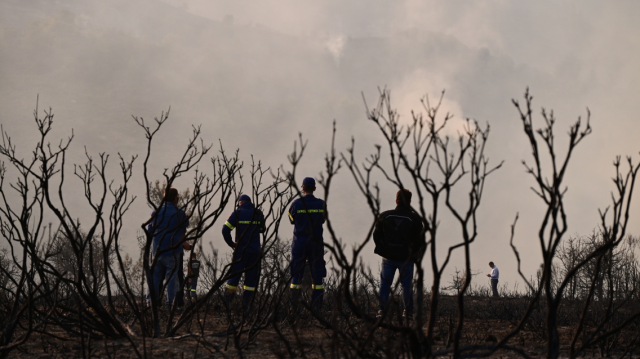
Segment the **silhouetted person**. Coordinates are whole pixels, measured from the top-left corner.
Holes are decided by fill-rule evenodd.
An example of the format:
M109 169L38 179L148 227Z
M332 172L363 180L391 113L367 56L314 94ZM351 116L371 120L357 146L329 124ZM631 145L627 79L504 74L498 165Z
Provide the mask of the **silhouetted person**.
M314 178L308 177L303 179L302 184L303 196L293 201L288 213L290 221L294 226L291 263L290 269L291 277L292 304L295 311L299 301L301 285L304 274L305 262L309 263L312 280L312 306L316 311L322 308L324 290L323 279L326 275L326 265L324 259L323 229L326 213L326 206L324 200L315 197L313 193L316 189Z
M404 189L397 192L396 197L396 208L380 214L376 222L373 237L376 246L374 252L382 257L379 309L378 315L381 316L387 307L391 288L396 270L399 270L399 277L403 292L404 311L403 316L410 318L413 314L413 300L412 281L415 262L420 259L426 245L423 234L423 224L419 215L412 210L410 206L412 194L409 190Z
M488 263L491 268L492 268L491 272L486 277L490 277L492 292L493 293L493 297L499 297L498 291L497 286L498 288L499 274L499 270L497 266L496 267L492 261Z
M187 269L186 283L187 293L187 298L191 301L195 301L197 298L196 289L199 276L200 262L197 258L195 251L196 250L192 250L188 264Z
M260 255L261 249L260 236L266 229L264 221L264 215L259 209L255 208L248 195L241 195L238 200L238 207L230 216L223 226L222 231L223 236L226 242L234 251L232 260L234 264L230 267L230 272L233 276L227 281L225 299L227 303L231 303L238 289L238 285L243 272L245 273L243 299L244 310L248 312L251 301L259 281L260 267ZM231 231L235 229L235 242L232 238Z
M179 288L179 283L178 278L182 261L183 247L190 248L187 242L180 243L184 237L189 223L188 216L177 206L179 194L175 188L169 188L165 190L163 205L152 213L152 220L147 228L153 234L152 251L152 255L158 259L154 269L153 278L153 283L159 300L163 294L161 291L164 279L167 283L167 291L166 308L170 309Z

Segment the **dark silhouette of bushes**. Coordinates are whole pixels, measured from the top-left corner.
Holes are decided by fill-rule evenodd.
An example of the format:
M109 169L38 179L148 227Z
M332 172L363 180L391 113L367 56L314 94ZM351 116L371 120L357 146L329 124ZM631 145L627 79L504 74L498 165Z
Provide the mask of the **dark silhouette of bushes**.
M113 341L125 339L135 357L155 357L153 337L193 343L185 357L199 354L244 356L262 348L261 354L282 357L486 357L507 351L519 356L578 357L590 352L609 357L639 354L640 301L636 237L627 233L630 205L638 167L631 159L614 161L615 175L611 206L601 212L601 221L590 235L568 237L564 198L567 188L563 183L573 151L591 132L590 122L579 119L569 128L567 153L559 153L555 145L554 114L542 109L542 127L534 124L531 95L525 93L523 105L514 100L532 153L524 168L532 176L534 193L546 205L538 236L543 262L537 274L520 272L520 254L515 246L517 215L512 226L511 242L524 288L502 288L502 298L489 298L488 288L474 284L470 246L477 238L477 216L482 206L485 182L502 164L491 165L484 152L490 129L468 119L461 134L454 138L446 130L452 115L439 113L442 96L434 106L426 96L423 100L424 113L415 112L410 122L402 123L392 105L390 92L383 89L374 108L367 107L368 120L380 130L382 144L366 157L357 156L354 142L344 153L336 153L334 140L326 154L324 170L316 177L328 204L325 245L328 269L324 308L314 312L309 304L310 288L304 290L300 308L293 311L290 304L290 229L280 229L291 201L300 195L298 169L308 145L301 134L285 166L266 169L258 158L245 165L237 152L229 153L220 145L215 155L196 126L177 162L158 175L148 168L155 136L168 119L168 112L150 122L134 117L147 141L147 151L140 159L117 157L119 171L108 174L109 154L86 155L86 162L70 170L66 160L73 135L62 141L51 140L52 110L33 114L40 139L30 158L22 159L8 133L3 133L0 155L5 160L0 170L0 231L4 245L0 253L0 358L21 350L37 336L44 352L59 350L58 344L70 338L78 342L81 356L118 354ZM139 256L122 252L121 229L135 196L130 191L134 164L141 162L146 191L143 198L152 210L162 205L161 191L182 176L193 178L179 205L191 218L185 238L198 252L202 265L198 299L182 309L163 310L162 299L149 289L156 261L151 254L152 234L146 227L154 217L139 219ZM427 248L416 267L416 317L404 319L397 284L388 309L377 317L379 277L360 258L373 230L373 220L382 211L380 178L399 189L410 188L414 193L413 207L424 222ZM261 279L249 312L236 300L230 307L223 301L224 284L231 276L231 257L222 258L212 244L203 242L207 233L218 233L226 205L235 203L240 193L249 194L266 216L267 229L263 237ZM329 210L340 202L330 197L332 181L342 171L348 171L372 215L368 233L351 247L344 246ZM445 257L436 255L441 242L438 223L445 214L453 216L459 240L446 248ZM84 196L87 209L80 224L76 210L67 205L70 184ZM460 251L465 263L449 280L450 258ZM432 283L425 287L425 274L431 272Z

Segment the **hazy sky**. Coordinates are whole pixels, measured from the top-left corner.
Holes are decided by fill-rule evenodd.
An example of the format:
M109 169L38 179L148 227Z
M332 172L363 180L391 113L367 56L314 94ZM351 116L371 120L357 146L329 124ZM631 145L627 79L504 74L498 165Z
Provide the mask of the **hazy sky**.
M144 151L143 135L131 121L131 114L151 118L171 106L172 117L158 143L152 165L157 178L187 140L191 124L202 124L205 139L216 144L219 138L229 151L239 147L245 162L253 153L274 168L285 162L299 131L309 138L309 150L300 170L300 177L321 172L334 118L338 125L337 150L344 151L353 135L361 159L383 140L366 118L361 92L370 104L376 101L377 87L388 87L403 119L409 119L411 109L419 109L422 95L434 97L446 89L444 107L459 119L469 117L492 126L488 149L492 163L506 162L488 181L480 213L479 238L473 246L473 269L486 271L490 259L500 266L503 281L516 282L515 261L508 245L510 226L516 213L521 213L515 240L525 258L525 271L533 275L540 261L535 235L542 214L540 202L529 189L533 184L520 162L531 158L512 99L520 98L529 85L537 112L542 106L556 110L558 143L563 144L568 127L590 108L594 133L578 148L569 170L567 202L570 234L589 234L598 225L598 208L609 206L613 172L611 164L616 155L631 155L638 159L637 122L640 51L638 14L640 3L632 1L394 1L207 1L70 1L25 3L7 0L0 4L0 92L2 109L0 123L27 149L34 141L31 115L38 93L41 106L56 110L56 136L64 137L75 129L74 161L81 162L85 144L90 152L122 152L126 157ZM328 205L339 235L348 243L361 242L372 220L346 169L339 174ZM139 200L125 225L124 234L132 238L149 209ZM459 239L459 231L444 217L441 237L448 245ZM218 225L206 239L225 252ZM364 258L376 270L379 260L370 247ZM393 192L391 188L382 206L393 207ZM636 235L640 228L633 220L629 232ZM640 207L635 200L631 216L639 214ZM135 187L142 191L138 166ZM189 186L187 178L177 186Z
M621 52L627 57L638 58L637 42L634 38L638 25L634 15L640 6L636 1L620 1L605 3L597 1L545 0L533 2L495 0L491 1L455 0L446 2L409 0L391 2L379 0L359 0L346 2L334 0L320 2L298 1L219 1L191 0L180 2L190 12L214 19L232 18L238 23L261 24L281 32L298 36L323 37L332 38L341 37L386 36L410 29L419 29L451 35L466 45L476 48L487 47L493 54L505 54L517 62L546 71L557 71L566 62L579 61L590 67L587 71L614 70L611 66ZM625 64L626 60L618 59L618 64Z
M612 184L609 180L613 175L612 161L617 154L637 155L639 147L632 128L637 129L638 102L634 98L639 81L640 45L636 37L640 27L634 16L640 9L640 3L629 1L604 2L594 1L438 1L326 1L322 2L294 1L195 1L182 2L190 12L214 19L231 19L238 24L259 24L283 33L315 41L324 40L327 48L339 61L342 53L348 50L350 39L365 37L392 37L396 34L415 29L447 35L474 50L512 61L515 67L525 67L546 80L537 87L525 78L488 77L495 90L520 88L497 103L478 103L471 93L465 102L454 97L464 91L456 80L460 73L485 70L465 68L466 63L457 59L432 71L417 69L404 79L388 79L399 84L391 87L401 113L408 118L408 110L419 106L417 99L424 94L436 95L442 88L455 95L445 101L445 107L460 117L471 117L491 124L493 132L490 142L491 158L497 161L505 159L505 167L489 181L481 217L486 219L480 226L480 239L474 247L474 268L484 269L484 263L490 259L504 263L503 278L512 282L513 260L507 245L509 224L518 210L521 215L517 233L520 249L529 254L537 250L532 229L537 228L541 207L528 205L536 198L526 189L533 183L524 174L520 160L530 158L514 109L509 109L511 97L520 98L525 86L532 86L535 108L545 107L555 109L559 121L556 127L558 138L565 134L569 125L579 116L586 116L586 106L591 109L594 132L580 147L570 168L568 201L570 233L588 234L597 224L597 209L607 206ZM506 131L499 127L505 120L516 123ZM535 268L536 258L525 259L530 269ZM632 223L632 234L640 228ZM636 212L640 207L636 203L633 208ZM504 181L511 182L506 189Z

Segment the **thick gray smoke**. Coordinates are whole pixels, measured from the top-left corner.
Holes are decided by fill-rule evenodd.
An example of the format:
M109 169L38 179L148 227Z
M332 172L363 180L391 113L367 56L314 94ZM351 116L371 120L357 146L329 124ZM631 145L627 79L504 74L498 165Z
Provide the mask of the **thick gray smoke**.
M129 156L144 152L144 136L131 119L132 114L150 119L171 106L170 121L155 146L152 164L156 178L177 159L194 125L202 124L205 139L215 144L219 138L227 150L239 148L245 161L253 154L274 168L283 163L300 131L309 139L309 150L299 173L314 176L322 170L324 153L329 150L332 120L338 121L337 148L344 151L353 135L361 157L382 141L373 125L367 122L361 92L370 103L376 101L378 87L388 87L403 119L410 119L410 109L419 109L421 96L436 97L446 89L444 107L459 119L469 117L491 125L490 156L495 164L505 159L505 166L489 180L481 212L480 236L474 246L474 269L483 270L490 259L500 266L505 281L515 282L515 261L508 245L510 225L517 211L520 215L516 241L522 252L539 253L536 232L542 208L529 188L533 184L520 162L530 154L511 98L520 98L528 85L534 95L534 106L556 109L558 136L590 107L594 132L578 149L568 175L569 233L586 234L598 225L598 209L608 205L615 155L637 155L639 146L634 138L639 103L634 96L640 82L640 44L634 39L640 27L634 16L640 9L638 2L558 1L517 2L509 1L315 1L215 1L99 0L35 1L4 0L0 8L0 121L24 153L37 141L31 114L39 93L40 108L53 107L56 118L55 136L64 137L75 131L72 162L82 162L84 150ZM362 241L372 220L347 171L340 173L328 204L336 227L346 244ZM124 229L135 249L135 231L149 214L143 201L136 202ZM533 274L540 261L535 255L526 258L525 271ZM460 236L444 222L441 228L452 243ZM217 227L207 240L224 249ZM364 258L376 269L378 261L370 249ZM383 206L393 206L393 191L390 187ZM137 189L142 195L140 172L136 173ZM190 185L187 179L176 186Z

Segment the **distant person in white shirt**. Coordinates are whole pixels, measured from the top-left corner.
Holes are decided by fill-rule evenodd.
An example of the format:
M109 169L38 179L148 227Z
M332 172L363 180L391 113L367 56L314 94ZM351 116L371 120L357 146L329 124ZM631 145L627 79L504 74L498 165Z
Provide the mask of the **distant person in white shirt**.
M486 276L491 278L491 286L493 294L493 297L499 297L497 288L498 284L499 276L499 270L497 266L495 266L493 262L489 262L489 265L492 269L491 273Z

